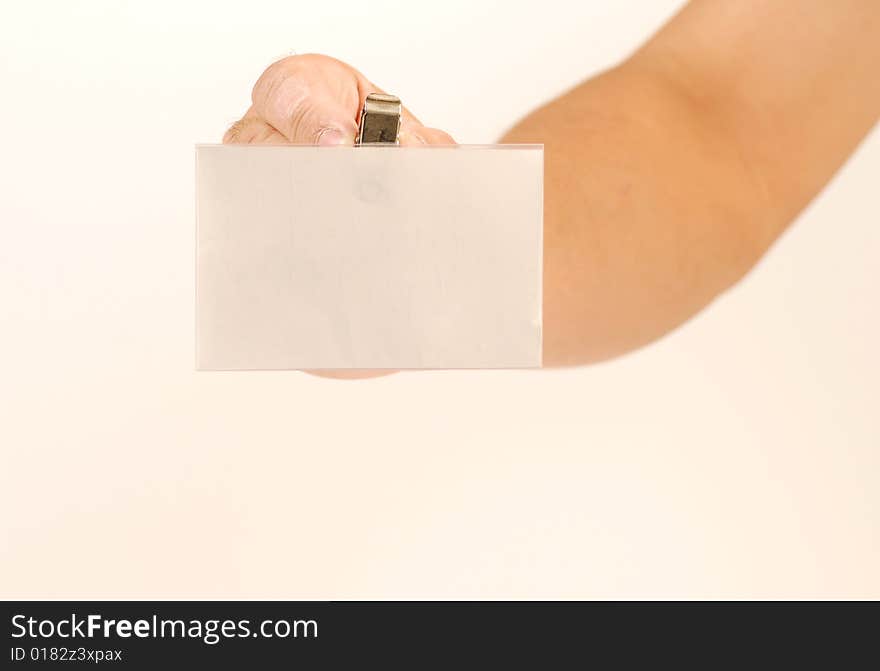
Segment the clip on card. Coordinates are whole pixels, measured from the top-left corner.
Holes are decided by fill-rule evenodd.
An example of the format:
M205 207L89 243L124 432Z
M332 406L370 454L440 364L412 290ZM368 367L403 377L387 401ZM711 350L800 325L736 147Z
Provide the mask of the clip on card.
M397 145L401 118L401 102L399 98L392 95L373 93L366 97L360 117L359 130L357 140L357 145Z

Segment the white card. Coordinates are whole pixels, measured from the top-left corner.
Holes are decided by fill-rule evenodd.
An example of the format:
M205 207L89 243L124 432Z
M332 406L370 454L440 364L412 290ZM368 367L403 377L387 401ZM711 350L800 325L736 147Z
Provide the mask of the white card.
M519 368L541 366L542 323L543 148L533 145L430 147L206 146L197 146L197 368L205 370L393 368Z

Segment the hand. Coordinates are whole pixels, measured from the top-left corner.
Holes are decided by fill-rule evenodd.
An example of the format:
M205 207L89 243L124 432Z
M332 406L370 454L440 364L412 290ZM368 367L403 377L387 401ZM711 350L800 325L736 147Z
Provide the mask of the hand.
M325 55L309 54L285 58L271 65L260 77L253 89L251 106L242 119L232 125L223 138L223 143L260 144L288 144L353 145L358 129L359 116L367 94L384 92L349 65ZM402 114L399 138L401 145L442 145L455 144L454 140L444 131L426 127L404 108Z
M229 144L286 144L353 145L358 130L359 116L367 94L384 92L368 80L358 71L342 62L324 55L310 54L286 58L271 65L259 79L253 89L251 106L242 119L233 124L224 136L223 142ZM401 145L442 145L456 144L446 132L423 126L405 107L402 112L399 140ZM340 370L336 371L307 371L321 376L348 379L372 377L389 374L394 371Z

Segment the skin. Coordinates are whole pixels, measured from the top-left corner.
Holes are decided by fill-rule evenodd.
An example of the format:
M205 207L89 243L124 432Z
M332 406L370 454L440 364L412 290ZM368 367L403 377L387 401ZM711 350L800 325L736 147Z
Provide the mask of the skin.
M744 275L830 179L880 117L880 4L874 0L697 0L689 4L640 49L619 66L585 82L538 109L511 129L501 142L545 144L544 363L549 366L580 365L614 357L656 340L695 314ZM223 142L353 144L364 96L380 89L351 67L325 55L290 57L272 65L255 84L251 109L226 134ZM426 127L405 111L401 133L401 144L451 144L449 134ZM377 372L362 371L341 376L370 376Z

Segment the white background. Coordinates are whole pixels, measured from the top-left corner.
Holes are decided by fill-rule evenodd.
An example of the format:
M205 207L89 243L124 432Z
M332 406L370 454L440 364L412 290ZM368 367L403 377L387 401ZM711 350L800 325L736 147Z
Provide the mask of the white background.
M873 133L838 177L747 279L687 326L647 349L604 365L561 372L416 372L362 382L341 382L292 373L197 373L193 371L193 144L216 141L248 105L251 86L266 65L289 52L322 51L353 63L381 86L398 94L425 123L445 128L461 142L491 142L528 109L627 55L677 8L678 1L396 2L17 2L6 7L0 29L1 143L0 181L0 597L268 597L275 598L512 597L880 597L880 424L878 402L880 323L880 135Z

